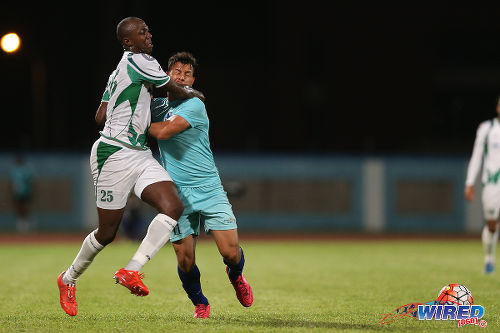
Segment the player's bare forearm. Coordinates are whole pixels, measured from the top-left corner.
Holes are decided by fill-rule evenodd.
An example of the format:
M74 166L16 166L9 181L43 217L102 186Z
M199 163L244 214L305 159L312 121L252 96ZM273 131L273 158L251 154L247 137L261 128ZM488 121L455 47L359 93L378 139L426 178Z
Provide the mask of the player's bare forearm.
M166 120L167 121L152 123L149 129L149 134L157 139L162 140L166 140L188 128L190 125L184 118L180 116L175 115Z
M151 124L149 128L149 134L155 138L158 139L158 137L163 127L164 127L166 122L164 121L165 122L161 122L151 123Z
M184 86L177 84L174 80L170 80L167 84L159 88L154 89L154 94L153 92L154 97L165 97L167 92L173 95L177 99L186 99L190 98L197 97L204 102L206 97L201 92L194 89L188 86Z
M101 103L97 111L95 116L95 120L98 125L102 125L105 123L106 119L106 113L108 102L101 102Z
M173 131L170 130L169 121L163 121L165 122L152 123L149 129L149 134L159 140L166 140L173 136L174 135Z

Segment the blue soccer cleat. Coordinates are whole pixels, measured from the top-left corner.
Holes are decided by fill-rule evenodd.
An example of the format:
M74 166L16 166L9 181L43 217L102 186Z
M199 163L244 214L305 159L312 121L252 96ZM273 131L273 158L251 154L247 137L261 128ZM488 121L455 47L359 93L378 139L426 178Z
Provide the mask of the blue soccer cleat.
M495 266L494 263L491 262L487 262L485 265L484 270L484 274L493 274L495 270Z

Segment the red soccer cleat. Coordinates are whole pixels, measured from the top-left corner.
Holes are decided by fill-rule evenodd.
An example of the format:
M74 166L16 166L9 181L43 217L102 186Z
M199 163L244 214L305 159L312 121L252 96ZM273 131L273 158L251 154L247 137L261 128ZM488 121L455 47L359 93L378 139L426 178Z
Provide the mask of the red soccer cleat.
M68 315L72 316L76 316L77 312L77 304L75 295L76 289L76 285L72 284L63 284L62 277L65 272L62 272L59 276L57 280L57 284L59 288L60 292L60 304L63 309Z
M234 288L236 292L236 295L240 303L245 307L250 307L253 303L253 293L250 285L242 274L234 281L234 282L229 279ZM226 266L226 273L228 273L229 269L230 268Z
M114 273L114 277L117 283L118 283L129 289L131 293L137 296L148 296L149 292L148 288L140 281L144 278L144 274L139 274L139 271L126 270L123 268Z
M210 306L208 303L207 305L203 304L197 304L195 307L195 309L193 318L209 318L210 310Z

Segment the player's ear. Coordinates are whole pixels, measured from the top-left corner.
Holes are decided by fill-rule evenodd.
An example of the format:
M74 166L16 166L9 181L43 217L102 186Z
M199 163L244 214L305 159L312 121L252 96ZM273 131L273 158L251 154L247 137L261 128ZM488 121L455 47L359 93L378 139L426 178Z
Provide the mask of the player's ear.
M195 81L195 77L193 76L192 80L193 79L191 86L192 85L193 85Z
M132 42L129 38L125 37L124 39L123 37L122 44L124 47L128 47L132 46Z

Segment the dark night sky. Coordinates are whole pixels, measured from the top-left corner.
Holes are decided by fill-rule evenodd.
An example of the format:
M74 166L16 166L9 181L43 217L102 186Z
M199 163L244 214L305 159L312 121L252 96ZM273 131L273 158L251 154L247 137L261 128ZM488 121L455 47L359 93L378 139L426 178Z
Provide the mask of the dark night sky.
M93 117L109 75L123 53L115 37L115 26L125 16L139 16L146 21L153 33L154 57L164 65L174 51L189 50L199 59L196 88L205 93L211 122L211 141L215 151L373 154L412 153L469 154L478 122L495 116L496 97L500 92L500 3L458 5L454 1L412 2L303 1L201 2L104 1L75 8L43 6L26 8L25 4L0 12L0 34L15 31L24 39L19 53L0 56L4 140L0 143L1 150L27 149L31 150L88 152L98 133Z

